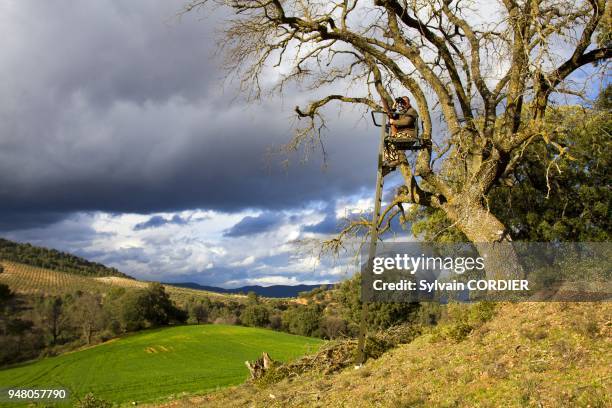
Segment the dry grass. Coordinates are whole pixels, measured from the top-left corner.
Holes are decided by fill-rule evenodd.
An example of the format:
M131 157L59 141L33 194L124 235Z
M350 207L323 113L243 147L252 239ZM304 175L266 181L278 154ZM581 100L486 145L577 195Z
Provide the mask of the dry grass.
M410 344L400 346L357 370L350 367L340 372L326 375L319 372L308 373L267 386L246 384L203 396L177 400L164 405L168 407L204 406L209 407L472 407L612 407L612 374L612 305L608 303L563 304L559 303L500 304L496 316L459 342L430 334L422 335Z

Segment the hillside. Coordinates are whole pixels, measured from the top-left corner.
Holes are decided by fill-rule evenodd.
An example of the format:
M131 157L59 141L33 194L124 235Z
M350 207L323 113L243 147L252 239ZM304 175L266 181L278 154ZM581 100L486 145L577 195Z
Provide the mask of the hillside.
M105 293L113 287L119 287L129 289L143 289L147 287L148 282L116 276L94 277L81 276L13 262L0 261L0 265L5 269L0 275L0 283L8 285L10 289L20 294L35 294L47 296L52 295L61 295L80 291L94 293ZM164 286L173 301L181 305L190 299L207 297L212 299L231 300L241 301L245 296L222 294L172 286Z
M326 375L317 372L309 373L265 387L246 384L202 397L186 398L163 405L167 407L196 406L219 407L235 406L272 407L339 407L354 406L357 400L364 407L563 407L604 407L612 405L612 306L608 303L591 304L547 303L524 303L498 305L496 316L461 341L445 339L432 333L422 335L411 343L397 347L376 360L369 360L359 371L350 367L336 374Z
M199 325L153 330L129 336L87 349L0 371L0 383L5 387L25 387L48 388L67 387L74 396L79 397L91 391L97 396L116 403L150 401L184 393L200 393L243 382L249 373L243 361L256 359L264 350L273 350L278 359L286 361L316 349L322 341L264 329L217 325Z
M0 260L5 260L67 273L84 276L113 276L131 279L131 277L113 268L108 267L99 263L89 261L83 258L67 253L47 248L37 247L27 243L23 244L14 242L0 238Z
M130 280L134 278L113 268L58 250L34 246L28 243L19 243L0 238L0 262L5 261L38 267L47 270L88 277L115 277ZM300 292L305 292L319 287L322 285L275 285L266 287L255 285L229 289L211 286L206 286L191 282L179 282L177 283L163 283L168 287L174 287L223 294L235 294L239 295L253 292L261 296L269 298L286 298L297 297ZM136 287L143 287L140 283L131 284L120 280L113 283L117 286ZM86 286L92 286L90 281ZM85 285L85 280L80 282Z
M280 285L264 286L254 285L228 289L218 287L201 285L193 282L181 282L179 283L165 283L166 285L215 292L219 293L240 294L246 294L250 292L256 293L257 295L269 298L284 298L297 297L302 292L307 292L320 287L332 288L334 286L325 284L321 285Z

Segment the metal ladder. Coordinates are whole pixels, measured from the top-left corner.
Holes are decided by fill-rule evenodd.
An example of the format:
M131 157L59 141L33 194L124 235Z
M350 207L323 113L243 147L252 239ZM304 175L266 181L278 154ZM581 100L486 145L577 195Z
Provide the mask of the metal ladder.
M376 255L376 250L379 232L378 225L381 210L383 186L384 185L383 166L385 145L385 141L387 136L386 116L383 116L382 120L379 146L375 197L374 210L372 218L372 223L370 229L370 241L367 264L365 272L371 272L373 260ZM365 361L365 347L367 327L368 303L364 301L362 295L362 306L360 322L360 327L356 360L356 368L360 367Z
M381 130L378 155L377 174L374 208L370 230L370 241L367 265L365 269L365 273L371 273L377 246L379 231L378 225L381 210L384 181L385 174L383 173L384 155L385 148L387 144L393 145L399 150L419 150L429 147L429 141L425 141L420 138L418 122L415 127L416 131L416 138L390 140L387 130L387 115L382 112L376 112L372 111L371 115L375 126L379 126ZM364 301L362 295L362 305L356 362L355 368L359 368L365 361L365 348L367 329L368 303ZM375 113L383 113L380 125L376 120Z

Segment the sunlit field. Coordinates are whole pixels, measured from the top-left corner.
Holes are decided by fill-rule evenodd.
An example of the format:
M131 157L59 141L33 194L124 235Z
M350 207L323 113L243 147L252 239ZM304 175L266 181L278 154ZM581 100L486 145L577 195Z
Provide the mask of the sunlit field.
M257 359L265 350L276 360L287 361L317 349L322 340L283 333L264 329L221 325L201 325L197 326L184 326L154 330L126 337L87 349L0 371L0 384L6 387L51 388L67 388L75 398L91 392L98 397L117 403L161 400L182 394L203 393L219 388L242 383L249 376L244 361Z

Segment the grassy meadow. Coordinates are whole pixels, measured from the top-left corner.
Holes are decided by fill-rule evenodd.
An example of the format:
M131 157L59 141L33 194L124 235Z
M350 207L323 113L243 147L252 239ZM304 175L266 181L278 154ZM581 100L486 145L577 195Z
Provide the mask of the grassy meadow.
M67 388L76 397L92 392L98 397L117 403L125 403L161 400L187 394L197 394L244 382L248 375L244 361L257 359L264 350L275 360L287 361L317 349L322 340L283 333L264 329L221 325L198 325L152 330L129 336L86 349L46 359L0 371L0 382L4 387L53 388Z
M362 407L402 407L419 408L442 407L531 407L606 408L612 406L612 324L612 303L499 303L495 317L464 337L446 337L456 325L434 327L408 344L401 345L387 352L378 359L371 359L359 370L350 367L329 376L313 371L268 385L248 383L201 396L160 404L160 408L194 407L221 408L238 406L259 407L323 407L327 408Z

